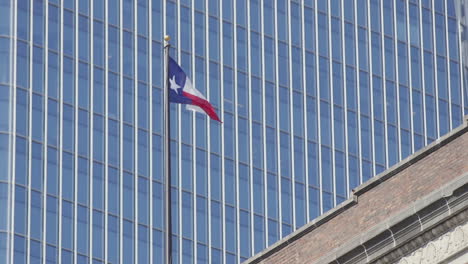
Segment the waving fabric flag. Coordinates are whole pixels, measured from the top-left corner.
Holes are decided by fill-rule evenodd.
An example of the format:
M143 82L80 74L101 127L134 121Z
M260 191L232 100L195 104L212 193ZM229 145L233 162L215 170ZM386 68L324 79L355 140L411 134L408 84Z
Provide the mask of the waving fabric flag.
M179 65L169 56L168 72L169 86L170 90L169 95L169 101L176 103L187 104L186 108L189 110L205 113L212 119L221 122L215 111L213 107L199 91L194 88L190 80L186 75Z

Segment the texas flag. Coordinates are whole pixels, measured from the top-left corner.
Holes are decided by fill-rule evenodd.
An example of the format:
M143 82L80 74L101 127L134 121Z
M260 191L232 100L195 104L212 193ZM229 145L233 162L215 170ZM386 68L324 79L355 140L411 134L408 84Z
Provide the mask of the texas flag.
M169 84L170 91L169 92L169 101L176 103L187 104L186 108L193 111L197 111L202 113L206 113L210 118L215 120L221 122L215 111L213 107L199 91L194 88L190 80L186 75L179 65L169 56L168 72Z

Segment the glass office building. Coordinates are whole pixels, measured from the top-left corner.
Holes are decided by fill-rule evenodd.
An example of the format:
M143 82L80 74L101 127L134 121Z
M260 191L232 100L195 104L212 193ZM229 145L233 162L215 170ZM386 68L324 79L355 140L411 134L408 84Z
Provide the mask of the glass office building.
M173 263L240 263L347 199L352 189L461 124L463 114L468 112L467 96L462 76L460 33L456 19L455 1L417 0L274 1L266 0L0 0L0 263L162 263L164 258L162 112L163 66L163 37L167 32L172 38L171 56L179 62L195 85L217 109L222 124L186 110L179 105L171 105Z

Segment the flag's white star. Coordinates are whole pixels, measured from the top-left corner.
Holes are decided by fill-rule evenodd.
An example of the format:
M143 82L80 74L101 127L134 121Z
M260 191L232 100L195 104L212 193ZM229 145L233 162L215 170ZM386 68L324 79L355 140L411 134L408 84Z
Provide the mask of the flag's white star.
M169 79L170 83L170 89L174 90L178 95L178 90L176 89L182 88L176 83L175 79L175 75L173 75L173 77Z

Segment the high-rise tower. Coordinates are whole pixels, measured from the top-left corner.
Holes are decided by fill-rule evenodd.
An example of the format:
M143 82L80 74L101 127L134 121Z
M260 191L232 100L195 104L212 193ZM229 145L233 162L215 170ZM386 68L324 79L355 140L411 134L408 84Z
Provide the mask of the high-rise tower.
M468 114L468 102L462 79L461 34L456 20L455 1L406 0L332 0L328 1L246 0L0 0L0 263L162 263L164 248L162 146L163 35L168 34L173 38L171 56L178 61L195 86L215 106L223 125L172 104L172 195L173 257L175 263L240 263L348 198L350 190L461 124L463 114Z

